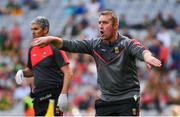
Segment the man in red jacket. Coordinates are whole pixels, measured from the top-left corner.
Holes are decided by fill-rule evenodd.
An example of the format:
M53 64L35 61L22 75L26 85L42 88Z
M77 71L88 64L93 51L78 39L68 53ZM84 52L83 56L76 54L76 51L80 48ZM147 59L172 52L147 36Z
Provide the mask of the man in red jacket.
M48 108L49 100L52 99L54 100L54 106L55 104L54 110L55 116L60 115L60 111L64 111L67 109L68 99L67 100L68 91L70 84L72 74L72 70L71 70L69 65L69 61L64 51L59 50L55 48L50 44L48 44L48 45L42 48L38 46L31 47L29 50L28 59L28 63L26 68L18 71L15 77L17 84L21 84L24 78L32 77L33 75L34 79L34 83L35 87L33 90L33 101L35 113L36 116L45 116L46 113ZM31 22L31 29L33 38L39 38L37 37L47 36L47 35L49 31L49 21L45 18L40 16L36 18ZM57 106L59 106L59 109L57 109Z

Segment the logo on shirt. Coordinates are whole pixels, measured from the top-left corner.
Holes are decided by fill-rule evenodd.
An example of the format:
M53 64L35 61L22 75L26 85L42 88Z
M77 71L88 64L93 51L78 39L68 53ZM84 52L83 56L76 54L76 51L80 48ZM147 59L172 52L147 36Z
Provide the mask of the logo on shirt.
M48 53L46 52L45 50L43 53L44 55Z
M46 57L47 52L45 50L43 53L43 57Z
M120 52L118 47L115 47L114 50L116 54Z

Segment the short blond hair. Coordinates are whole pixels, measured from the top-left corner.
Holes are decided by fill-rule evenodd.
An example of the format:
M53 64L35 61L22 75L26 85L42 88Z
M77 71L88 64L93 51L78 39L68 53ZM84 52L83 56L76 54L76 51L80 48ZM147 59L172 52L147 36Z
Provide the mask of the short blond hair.
M104 15L111 15L112 17L112 23L114 26L115 23L119 24L119 19L117 15L115 14L116 13L111 10L104 10L100 12L99 16Z

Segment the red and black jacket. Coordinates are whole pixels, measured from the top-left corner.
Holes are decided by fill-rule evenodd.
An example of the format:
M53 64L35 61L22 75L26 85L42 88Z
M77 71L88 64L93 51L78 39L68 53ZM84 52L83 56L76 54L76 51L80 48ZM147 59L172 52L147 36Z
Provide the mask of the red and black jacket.
M37 93L42 92L46 90L52 89L56 87L62 87L63 83L63 79L64 75L62 71L61 72L61 67L62 67L67 64L69 64L69 61L64 51L59 50L55 48L51 45L49 45L42 48L41 48L38 46L33 47L29 49L28 60L28 65L27 65L33 72L34 78L35 88L34 92Z

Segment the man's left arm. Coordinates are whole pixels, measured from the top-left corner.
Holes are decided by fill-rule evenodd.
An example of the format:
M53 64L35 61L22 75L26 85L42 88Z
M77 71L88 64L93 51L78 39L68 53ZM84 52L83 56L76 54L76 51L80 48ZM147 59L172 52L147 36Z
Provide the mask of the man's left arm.
M156 58L152 56L151 52L144 47L140 42L134 39L130 40L130 42L128 48L131 54L140 60L144 61L148 66L149 67L153 66L158 67L162 66L161 65L161 61Z
M62 94L67 94L70 86L72 74L73 74L69 64L66 65L61 68L62 72L63 70L64 76L63 87L61 93Z
M58 105L60 110L63 112L67 110L68 104L68 91L71 83L72 71L70 67L69 60L65 52L61 50L54 49L55 59L56 62L59 67L64 74L63 87L61 91L61 94L59 96L57 105Z
M143 53L144 60L149 68L153 67L151 66L160 67L161 65L161 61L156 58L153 56L152 55L150 51L148 50L144 50Z
M63 112L67 110L68 106L68 91L71 83L72 71L69 64L64 65L61 69L61 70L64 74L63 88L62 89L60 96L59 96L57 105L58 105L60 110Z

